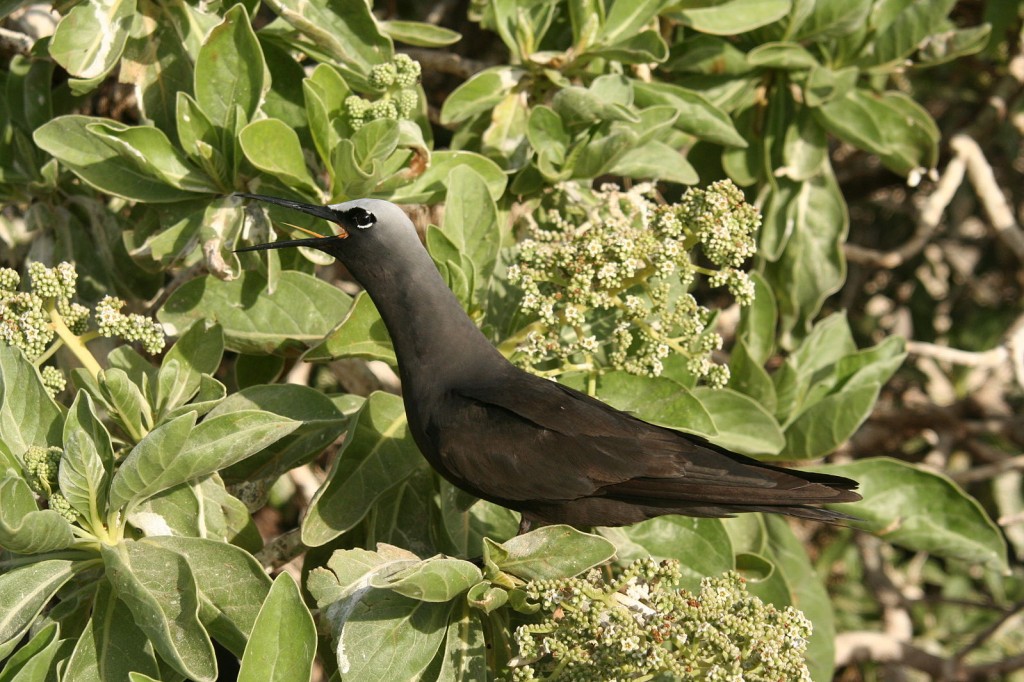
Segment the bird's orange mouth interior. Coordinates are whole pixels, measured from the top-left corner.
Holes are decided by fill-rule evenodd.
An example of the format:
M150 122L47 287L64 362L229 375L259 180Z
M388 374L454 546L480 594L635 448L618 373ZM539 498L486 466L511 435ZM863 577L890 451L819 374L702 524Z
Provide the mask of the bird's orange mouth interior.
M323 235L297 225L281 221L282 223L290 227L317 238L330 238L331 235ZM343 227L339 226L339 232L336 236L343 239L348 237L348 233Z

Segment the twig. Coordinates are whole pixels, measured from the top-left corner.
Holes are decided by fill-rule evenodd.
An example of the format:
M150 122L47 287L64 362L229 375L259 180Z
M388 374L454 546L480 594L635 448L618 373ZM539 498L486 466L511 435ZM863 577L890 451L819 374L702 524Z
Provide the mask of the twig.
M1005 347L1001 346L986 351L978 352L961 350L931 343L912 340L908 340L905 345L908 352L916 355L963 366L983 368L989 368L996 367L1006 362L1009 357L1009 352Z
M961 133L954 136L950 142L950 148L965 160L968 177L998 236L1014 253L1019 261L1024 263L1024 234L1014 218L1013 211L997 182L994 173L981 148L975 140L969 136Z
M34 42L31 37L23 33L0 27L0 54L9 55L17 55L28 56L32 48Z
M1024 600L1016 602L1017 603L989 625L974 636L971 641L957 652L953 658L960 665L969 653L982 645L1012 618L1016 616L1022 611L1024 611Z

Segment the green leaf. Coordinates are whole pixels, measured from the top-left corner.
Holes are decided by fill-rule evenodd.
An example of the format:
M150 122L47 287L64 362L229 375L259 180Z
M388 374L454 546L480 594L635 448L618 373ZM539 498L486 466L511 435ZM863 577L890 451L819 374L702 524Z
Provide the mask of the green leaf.
M421 22L392 20L378 22L382 32L393 40L407 44L422 47L443 47L457 43L463 37L457 32L444 27Z
M875 533L887 542L908 548L912 551L925 551L940 557L955 558L974 563L980 563L999 570L1007 570L1007 549L1003 535L978 502L945 476L920 466L888 458L868 458L846 464L817 467L818 471L852 477L860 483L859 491L865 499L857 503L832 505L834 509L852 514L858 518L853 524Z
M192 481L179 485L157 494L135 506L127 517L130 524L150 537L167 535L213 539L258 551L263 546L245 504L227 492L219 476L212 476L198 481ZM256 541L252 542L254 532Z
M987 46L993 27L987 23L981 25L948 31L931 35L920 49L915 62L915 66L928 67L949 62L962 57L977 53Z
M662 9L671 3L664 0L616 0L611 6L608 12L602 28L598 35L603 42L611 42L634 35L643 28L648 27Z
M717 432L712 441L726 448L750 455L775 455L786 445L786 439L778 423L770 411L760 403L747 395L727 388L715 389L704 387L696 387L691 394L700 401L711 416Z
M482 555L484 538L488 537L499 542L514 537L517 533L520 518L517 513L488 501L478 499L442 479L439 483L440 487L440 502L443 539L439 547L446 553L472 557Z
M793 0L687 0L667 15L702 33L717 35L734 35L747 32L772 23L787 15Z
M831 395L807 407L785 430L786 444L781 454L784 459L808 459L821 457L831 452L851 437L857 429L869 415L877 399L881 386L876 382Z
M471 612L468 604L455 604L447 630L447 635L441 655L443 659L440 672L437 678L439 682L470 682L488 679L487 660L487 644L480 618Z
M617 409L628 412L654 424L713 437L716 433L713 419L698 399L682 385L670 379L658 377L639 377L619 370L602 374L598 380L597 393L600 398Z
M441 125L451 126L465 121L494 107L516 86L526 73L522 68L509 66L494 66L474 75L455 89L445 100L440 115Z
M243 128L240 138L241 147L247 158L256 168L281 180L284 184L308 197L319 197L319 190L306 165L298 135L290 126L277 119L262 119L248 124Z
M368 75L372 66L389 60L393 53L391 40L383 34L367 3L339 0L274 0L270 5L283 19L300 31L321 51L364 76Z
M91 522L103 521L107 508L107 490L114 464L114 456L110 436L105 427L98 417L89 394L80 389L69 411L64 427L64 454L60 461L59 478L61 492L73 508Z
M229 467L223 474L228 481L250 481L276 477L313 459L340 436L348 424L348 419L329 398L319 391L307 386L292 384L255 385L234 393L218 405L207 417L211 418L240 411L261 410L300 422L298 428L271 446Z
M955 0L913 0L908 3L902 3L901 11L884 28L880 26L878 32L866 46L863 54L858 61L859 66L889 69L899 65L916 50L919 45L929 36L940 31L944 26L947 16L955 4Z
M489 614L508 603L509 593L506 589L492 586L489 581L481 581L472 587L467 593L466 598L469 605L485 612L483 613Z
M180 190L191 192L214 192L218 189L207 176L197 170L181 152L173 146L163 132L151 126L126 126L118 122L100 120L87 125L87 131L119 154L126 164L133 166L139 172L150 176Z
M486 180L469 166L456 166L448 176L448 186L460 188L458 193L449 196L445 207L444 234L472 263L476 285L476 296L479 301L486 298L502 240L497 206L489 193Z
M549 107L542 105L537 105L531 110L528 120L526 134L531 145L537 154L537 162L539 170L550 180L561 179L561 168L565 161L571 138L564 126L561 117Z
M171 328L170 333L186 328L197 320L208 320L219 323L224 329L225 349L256 354L302 350L305 344L318 343L334 326L351 304L351 298L336 287L311 275L292 270L281 272L275 289L272 293L266 291L267 281L263 274L245 271L239 279L227 282L209 275L191 280L180 287L170 296L158 313L158 319Z
M679 113L675 123L675 128L703 140L723 145L744 148L748 143L738 132L730 117L702 95L682 87L665 83L645 83L634 80L635 104L643 108L654 106L665 105L675 108Z
M409 432L401 397L375 391L366 401L356 417L328 475L327 479L312 501L302 526L302 541L309 546L320 546L356 526L381 496L426 464Z
M466 151L439 151L432 154L430 167L410 183L404 183L381 197L397 203L436 203L444 200L448 191L447 180L452 169L460 165L468 165L484 178L492 199L497 201L502 197L507 183L507 179L502 169L494 162L481 155Z
M377 572L370 577L369 584L376 588L389 589L405 596L427 602L448 602L466 591L482 579L481 570L468 561L438 555L415 564L392 572Z
M261 608L243 657L238 677L239 682L269 682L274 681L289 682L300 679L310 679L317 641L316 628L312 617L293 578L286 570L276 578Z
M4 682L43 682L56 679L58 666L71 651L72 640L60 639L58 623L51 622L34 633L29 641L8 659L0 672L0 679Z
M817 122L807 107L799 107L786 127L783 141L782 156L783 165L774 171L776 176L784 175L794 181L801 182L808 180L818 173L827 160L827 137L825 131Z
M646 142L628 151L617 160L610 172L625 177L661 180L694 186L700 181L696 170L680 151L656 139Z
M202 609L200 616L208 632L237 655L241 655L258 619L260 607L271 588L271 582L260 564L251 554L236 546L212 539L163 536L148 538L145 543L178 553L185 558L194 577Z
M174 187L161 178L153 176L151 172L139 170L138 164L123 157L121 152L110 145L103 137L91 132L90 127L92 123L103 123L109 126L118 126L113 120L77 115L59 116L37 129L33 134L33 139L38 146L52 155L87 184L103 192L130 200L151 203L183 201L194 198L195 194Z
M200 388L202 375L212 375L219 369L224 349L223 331L219 325L204 320L197 322L186 330L164 356L156 383L156 408L158 415L163 415L170 410L185 404L194 397Z
M729 362L730 376L728 388L751 397L770 413L774 415L777 405L777 397L774 384L764 367L753 358L745 340L741 336L736 342L732 349ZM779 423L775 422L777 428Z
M615 544L616 560L625 565L637 559L650 556L656 559L679 559L685 587L693 588L698 587L702 578L709 575L716 575L734 568L732 543L720 519L702 519L673 515L667 515L648 520L623 528L599 528L597 532Z
M58 24L49 44L50 55L74 77L87 80L99 78L111 71L120 60L136 13L136 0L89 0L71 9Z
M139 627L145 632L162 659L181 674L198 682L213 681L217 676L217 667L212 644L198 617L199 601L195 580L186 559L175 552L145 541L125 540L116 545L101 545L101 553L105 566L106 575L119 599L125 602Z
M62 682L120 681L129 679L130 672L137 671L159 679L159 667L151 644L143 631L139 628L125 602L115 596L108 581L100 580L92 604L91 616L76 644L68 663Z
M872 0L851 0L844 2L807 2L810 12L798 26L793 26L790 30L795 32L795 38L801 40L816 38L825 38L845 36L865 27L872 5Z
M256 112L265 93L269 88L269 74L262 50L249 21L249 17L244 6L235 5L224 14L223 21L210 32L199 51L196 61L194 90L199 107L215 125L227 129L226 134L233 135L229 121L236 107L240 107L245 116L245 120L251 120Z
M109 406L113 408L111 416L118 421L132 440L137 442L154 423L150 406L140 387L133 382L125 371L112 367L99 374L99 386L102 397ZM143 384L148 380L143 376Z
M0 343L0 447L7 455L15 457L20 461L21 456L30 445L53 446L61 444L63 419L59 408L44 387L38 372L32 364L27 361L20 350Z
M855 88L857 80L860 74L860 70L853 66L835 70L823 65L819 65L811 69L808 74L803 86L804 101L807 106L813 109L845 96Z
M806 49L802 45L792 42L767 42L760 45L747 53L747 62L753 66L785 70L799 70L813 68L819 64L818 60Z
M434 658L444 642L451 604L424 602L405 597L391 591L370 588L362 591L345 600L331 605L323 614L337 640L336 654L339 672L351 679L410 680L418 679Z
M73 575L73 562L65 560L45 560L8 570L0 575L0 661L11 653L40 613L56 593Z
M835 618L829 594L810 562L803 542L795 535L785 519L776 515L768 514L763 516L768 532L768 555L776 567L776 574L784 581L789 593L789 603L803 612L813 625L806 656L813 680L831 680L833 676L834 658ZM758 587L755 583L750 589L753 594L758 594Z
M609 560L616 554L612 543L600 536L582 532L565 525L551 525L520 535L499 544L488 538L484 539L484 560L486 567L495 566L500 570L527 581L572 577Z
M312 362L330 360L341 357L360 357L365 359L380 360L394 367L397 362L390 336L374 304L366 292L362 291L356 297L349 311L338 326L318 345L313 347L303 355L304 360Z
M595 45L588 48L584 54L589 57L593 56L621 62L626 64L657 63L663 62L669 57L669 49L663 38L656 30L645 30L615 43L603 45Z
M834 99L813 111L824 128L841 139L879 156L885 165L895 172L903 174L933 168L937 159L937 143L940 135L935 123L924 109L907 96L893 91L879 95L857 88L847 93L845 97Z
M57 512L50 510L39 510L35 496L19 472L13 469L7 469L0 480L0 499L4 500L0 508L0 546L15 554L36 554L60 550L69 547L74 539L70 524Z
M276 442L299 427L300 422L260 410L242 410L208 418L190 430L183 443L178 447L176 437L194 418L194 413L189 413L169 423L176 425L170 436L172 446L168 448L151 447L141 448L142 442L127 456L116 473L111 486L111 505L116 507L141 501L157 493L185 482L205 476L236 463Z
M755 298L752 304L742 309L738 335L745 343L751 358L757 365L763 365L769 358L774 350L777 310L775 296L769 284L760 273L755 271L750 274L755 287Z
M848 231L849 219L843 198L831 170L824 166L822 172L811 179L797 186L796 191L787 201L786 213L790 216L792 231L784 251L776 262L767 264L764 274L777 296L780 313L779 327L784 346L791 343L791 335L801 336L819 310L826 297L840 287L845 279L846 265L841 246ZM790 181L779 178L779 185L785 185ZM766 211L765 221L767 229L768 215Z
M143 498L137 497L136 492L150 489L152 480L160 476L164 463L174 461L196 423L196 412L190 412L161 425L148 433L129 453L122 462L112 479L109 495L109 504L111 511L118 509L131 502L141 502Z

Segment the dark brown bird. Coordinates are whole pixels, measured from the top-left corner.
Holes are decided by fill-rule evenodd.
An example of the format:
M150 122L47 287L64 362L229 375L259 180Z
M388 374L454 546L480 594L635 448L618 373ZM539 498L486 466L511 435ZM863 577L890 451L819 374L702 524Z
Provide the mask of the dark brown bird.
M719 517L739 512L772 512L831 522L848 516L809 505L858 501L857 482L843 477L779 468L729 451L696 436L649 424L587 395L515 368L488 342L447 287L405 213L398 206L382 200L363 199L327 206L310 205L262 195L239 195L284 206L328 220L341 228L336 236L276 242L238 249L244 251L309 246L334 256L345 265L375 303L394 343L410 432L429 463L452 484L476 496L522 513L521 533L533 523L608 526L627 525L664 514Z

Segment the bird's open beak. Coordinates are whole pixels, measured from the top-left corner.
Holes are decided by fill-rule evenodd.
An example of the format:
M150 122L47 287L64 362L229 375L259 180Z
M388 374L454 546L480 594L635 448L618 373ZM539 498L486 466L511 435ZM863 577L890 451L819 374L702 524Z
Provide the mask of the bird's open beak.
M275 204L303 212L326 220L336 225L339 232L333 238L348 238L348 233L337 221L337 214L329 207L299 202L270 196L245 193L236 193L237 196ZM306 239L279 241L239 248L234 252L242 252L304 246L320 247L323 239L331 239L332 235L321 235L301 227L289 224L289 226L315 236Z

